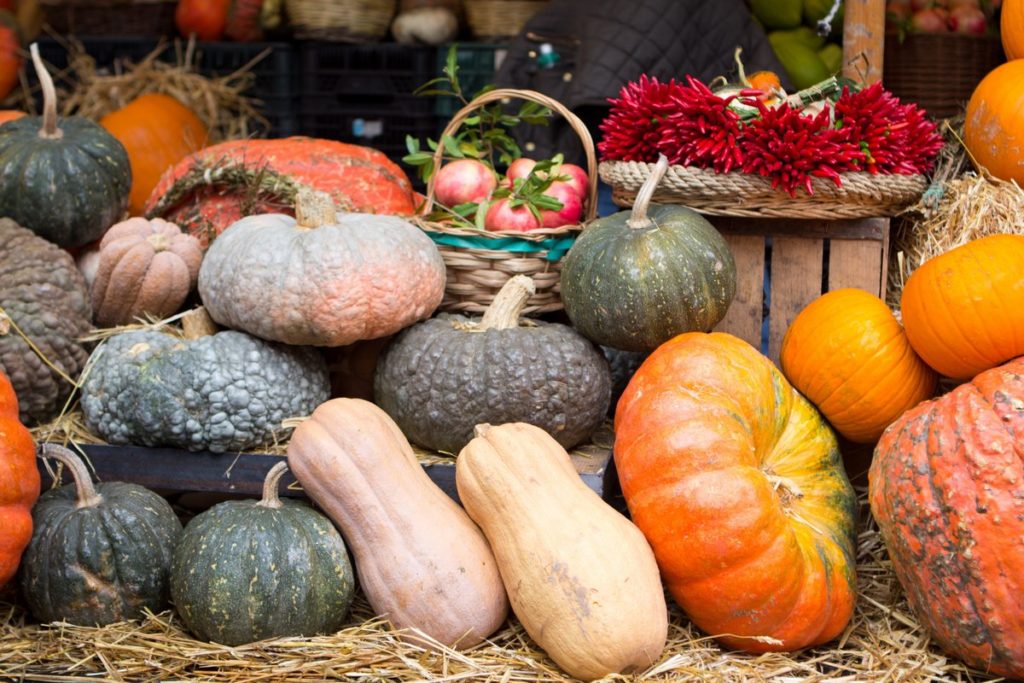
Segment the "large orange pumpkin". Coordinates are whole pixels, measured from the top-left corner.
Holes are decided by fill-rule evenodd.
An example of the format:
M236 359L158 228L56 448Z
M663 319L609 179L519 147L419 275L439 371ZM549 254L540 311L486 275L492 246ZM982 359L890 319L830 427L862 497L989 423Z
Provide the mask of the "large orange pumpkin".
M24 112L16 110L0 110L0 126L4 123L18 119L27 115Z
M1024 58L1024 0L1003 0L999 18L1001 37L1004 51L1008 60L1014 60Z
M16 19L8 11L0 11L0 99L6 98L10 94L14 87L18 83L19 73L22 63L21 52L21 43Z
M832 291L819 297L800 312L788 329L782 343L780 362L786 378L818 408L840 434L855 443L875 443L887 426L908 409L933 395L937 379L936 373L920 359L911 347L903 329L883 300L863 290L850 288Z
M99 123L123 144L128 154L132 172L132 184L128 208L132 215L142 215L147 200L163 173L190 154L206 146L208 134L206 127L194 112L173 97L158 93L150 93L138 97L124 107L103 117Z
M18 402L12 386L5 374L0 370L0 587L8 582L16 573L22 553L32 537L32 523L31 508L40 494L40 480L35 458L35 445L29 431L19 420Z
M1024 358L1020 358L981 374L938 399L921 404L904 415L885 432L876 449L869 477L870 506L897 575L916 615L937 643L975 668L1012 679L1024 679L1024 456Z
M976 88L969 101L964 126L964 142L974 159L996 177L1006 180L1015 180L1020 184L1024 184L1024 60L1017 59L1001 65L989 73Z
M832 640L842 632L852 613L855 596L854 540L856 499L841 462L835 436L808 401L793 389L774 365L747 343L725 333L686 333L668 341L652 353L635 374L616 408L614 458L631 517L650 542L669 591L695 624L728 646L751 651L792 650ZM760 636L775 638L776 643L753 639Z
M994 235L975 240L927 261L912 274L904 288L901 301L903 321L909 341L920 357L940 374L957 379L969 379L978 373L1024 354L1024 235Z

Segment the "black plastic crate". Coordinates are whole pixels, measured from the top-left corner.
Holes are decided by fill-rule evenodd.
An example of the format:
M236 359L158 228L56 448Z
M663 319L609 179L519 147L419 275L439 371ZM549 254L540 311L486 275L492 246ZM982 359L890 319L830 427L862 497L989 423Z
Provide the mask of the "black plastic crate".
M302 95L319 97L343 94L358 98L386 95L407 96L435 76L436 48L395 44L363 45L348 45L335 43L307 42L300 46L300 89Z
M467 100L471 99L480 89L494 82L496 72L507 51L506 47L475 43L456 43L457 74L462 91ZM464 105L457 98L450 96L434 96L436 114L445 120L450 119ZM437 52L435 77L443 77L450 45L443 45Z

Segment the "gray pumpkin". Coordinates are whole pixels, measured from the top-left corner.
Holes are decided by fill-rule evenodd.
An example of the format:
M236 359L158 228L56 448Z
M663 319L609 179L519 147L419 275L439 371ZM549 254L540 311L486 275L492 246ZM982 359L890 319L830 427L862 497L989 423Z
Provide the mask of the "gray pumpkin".
M607 361L594 345L568 326L540 321L519 321L519 313L535 287L527 276L515 276L506 284L481 319L448 314L420 323L400 333L379 361L375 379L375 401L392 417L410 440L428 449L456 453L472 439L475 425L485 423L527 422L548 431L567 450L589 438L603 421L610 402L611 380Z
M81 405L87 427L110 443L177 447L195 451L239 451L271 443L285 418L307 415L330 396L328 374L323 358L314 349L270 343L236 331L225 331L191 341L155 331L146 330L121 333L95 350L90 371L82 389Z
M76 483L44 492L33 509L33 535L21 563L21 587L32 613L41 622L64 621L81 625L102 625L142 616L144 609L156 612L166 608L169 596L169 572L173 548L182 530L182 525L169 504L157 494L135 484L116 482L93 484L82 461L67 449L53 444L43 444L42 456L62 461L72 474Z

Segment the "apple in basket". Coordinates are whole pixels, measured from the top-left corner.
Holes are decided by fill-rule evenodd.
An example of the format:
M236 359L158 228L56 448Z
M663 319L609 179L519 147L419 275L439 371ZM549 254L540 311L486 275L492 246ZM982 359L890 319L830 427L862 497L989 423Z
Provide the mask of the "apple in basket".
M496 231L512 231L527 232L541 227L540 222L527 206L521 205L515 207L511 206L512 198L506 197L495 201L491 204L485 216L484 225L487 230Z
M585 200L588 194L589 186L589 178L587 172L580 166L573 164L562 164L557 167L557 175L570 176L566 182L570 184L581 199ZM510 185L515 179L528 177L537 162L532 159L522 157L513 161L507 169L506 176ZM547 174L537 174L543 178Z
M557 199L563 205L561 210L541 210L542 227L549 228L555 228L579 223L583 213L583 197L578 194L574 186L569 181L554 181L544 193L547 196Z
M444 165L437 171L434 188L436 200L444 206L453 207L468 203L479 203L488 198L497 185L497 177L493 170L482 162L472 159L460 159Z

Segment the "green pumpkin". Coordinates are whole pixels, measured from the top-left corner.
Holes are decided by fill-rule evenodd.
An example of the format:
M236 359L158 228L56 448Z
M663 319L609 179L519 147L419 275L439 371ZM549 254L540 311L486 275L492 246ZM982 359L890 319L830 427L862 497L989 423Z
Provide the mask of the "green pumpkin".
M270 470L265 480L262 500L224 501L194 518L187 526L175 550L171 572L171 587L174 604L188 629L200 639L232 646L269 638L333 633L342 626L354 596L355 578L342 537L329 520L303 502L279 499L277 489L287 465L281 461Z
M131 184L131 172L127 152L121 143L95 122L79 117L57 118L56 96L52 81L42 64L37 46L32 44L32 55L44 94L43 117L23 117L0 126L0 215L9 217L47 240L65 248L74 248L100 238L106 230L125 214Z
M33 536L21 562L21 587L32 613L40 622L64 621L81 625L102 625L142 616L145 609L156 612L166 609L169 595L169 570L173 547L183 527L168 502L142 486L118 482L92 484L87 469L75 454L55 444L43 444L42 457L57 459L70 470L76 483L47 491L41 496L33 509Z
M727 242L707 220L687 207L675 205L650 205L650 200L668 165L663 156L638 194L632 212L621 212L594 221L584 230L563 261L561 276L561 297L570 320L581 333L598 344L628 351L650 351L669 339L684 332L711 330L725 315L736 291L735 263Z

